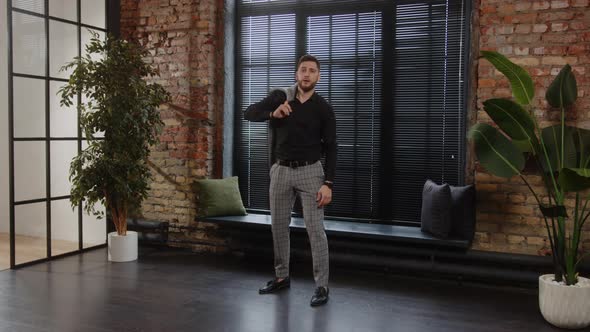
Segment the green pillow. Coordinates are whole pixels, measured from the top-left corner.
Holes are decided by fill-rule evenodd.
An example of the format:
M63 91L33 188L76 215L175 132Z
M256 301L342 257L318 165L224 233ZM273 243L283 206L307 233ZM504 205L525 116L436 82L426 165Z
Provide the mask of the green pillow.
M198 203L198 216L203 217L238 215L245 215L247 214L242 201L238 184L238 176L221 179L205 179L196 181L199 198Z

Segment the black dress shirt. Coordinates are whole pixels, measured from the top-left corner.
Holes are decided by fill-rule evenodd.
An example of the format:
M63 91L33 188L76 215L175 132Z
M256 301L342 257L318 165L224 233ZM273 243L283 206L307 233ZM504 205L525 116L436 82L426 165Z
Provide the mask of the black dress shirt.
M246 110L244 116L246 120L260 122L270 120L270 126L274 133L274 153L276 158L284 160L312 161L321 159L323 152L326 157L326 171L325 180L334 182L337 154L336 125L334 112L331 106L319 95L315 93L303 104L297 98L289 103L293 113L283 119L270 118L272 112L287 99L284 92L276 90L261 101L250 106Z

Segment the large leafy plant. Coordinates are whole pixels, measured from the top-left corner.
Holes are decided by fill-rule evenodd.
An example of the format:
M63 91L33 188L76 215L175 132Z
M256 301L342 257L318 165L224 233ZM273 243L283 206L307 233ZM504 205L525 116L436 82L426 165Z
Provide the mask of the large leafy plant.
M145 79L158 75L156 70L144 62L143 58L149 53L139 45L109 36L104 40L99 39L99 35L94 32L90 42L86 47L86 54L65 65L61 70L74 69L67 84L59 90L62 106L70 106L77 102L81 127L89 145L72 161L70 169L71 193L71 201L73 208L83 202L85 211L101 217L103 213L95 208L96 203L102 203L110 214L119 235L126 235L127 225L126 221L129 210L140 206L141 202L147 195L150 172L146 163L150 151L148 147L158 142L160 132L163 126L158 109L159 105L169 100L169 95L160 84L149 84ZM104 138L97 138L97 134L104 133Z
M560 123L541 129L534 114L534 86L530 75L521 67L515 64L499 53L491 51L483 51L481 55L510 80L514 100L500 98L483 101L484 110L494 122L497 127L484 123L478 123L470 130L469 137L474 142L476 155L481 165L493 175L508 178L519 176L529 188L537 202L543 217L551 247L555 278L559 282L563 281L568 285L576 284L578 280L578 265L582 258L580 251L582 229L590 214L590 208L588 204L590 197L586 189L590 188L590 131L572 126L566 125L566 112L570 111L577 98L577 84L570 65L565 65L548 88L545 97L550 107L549 112L560 112ZM534 191L523 172L526 158L533 158L539 172L542 176L546 191L543 196ZM575 196L573 208L568 210L564 204L567 196Z

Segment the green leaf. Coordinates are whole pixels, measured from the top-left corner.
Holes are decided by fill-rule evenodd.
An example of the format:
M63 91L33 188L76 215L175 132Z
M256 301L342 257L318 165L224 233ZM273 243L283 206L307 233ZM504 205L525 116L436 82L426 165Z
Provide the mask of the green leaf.
M494 127L484 123L480 123L473 126L469 133L469 138L472 139L475 145L475 151L481 165L492 174L502 177L509 178L515 175L519 175L524 166L525 162L523 154L513 143Z
M590 130L579 128L576 127L574 133L574 142L576 147L576 151L578 155L578 159L577 168L590 168Z
M572 105L577 100L577 84L570 65L569 64L564 66L548 88L546 94L546 99L551 106L560 108Z
M520 105L508 99L490 99L483 102L484 109L501 130L514 140L519 141L517 145L523 152L534 152L538 145L538 140L535 134L535 125L534 120L530 114Z
M577 155L574 140L574 134L577 128L567 126L565 127L564 136L564 142L563 153L562 150L562 139L561 135L562 129L561 125L556 125L544 128L542 130L543 143L546 148L552 171L557 172L564 168L576 168L578 164L577 161ZM549 171L545 158L541 157L541 162L545 171ZM563 161L563 165L562 162L562 154L564 154Z
M483 57L492 63L494 67L505 75L509 79L513 94L518 103L522 105L530 105L534 96L534 87L533 82L529 74L521 67L513 63L500 53L493 51L481 51Z
M532 144L530 140L517 140L513 139L512 141L515 146L522 152L527 153L536 154L536 150L539 148L535 146L533 142ZM536 142L536 137L535 140Z
M566 217L567 219L567 211L565 207L566 206L553 206L539 205L539 207L542 213L545 217L551 218L562 217Z
M581 169L577 168L573 169L567 168L563 168L560 173L558 181L563 190L567 192L576 192L585 190L590 188L590 169Z

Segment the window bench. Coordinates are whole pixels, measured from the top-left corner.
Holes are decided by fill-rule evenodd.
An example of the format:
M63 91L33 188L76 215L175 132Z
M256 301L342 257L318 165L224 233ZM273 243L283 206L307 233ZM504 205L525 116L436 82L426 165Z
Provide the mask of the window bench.
M347 268L358 268L429 277L439 277L465 280L490 281L494 283L514 285L535 288L538 284L538 276L552 271L550 257L470 250L471 241L464 239L439 239L422 232L419 227L396 225L385 225L333 220L325 220L324 225L329 238L330 264ZM251 213L245 216L233 216L198 218L199 222L219 224L222 236L229 236L228 248L245 254L268 260L272 258L272 238L270 230L271 219L269 215ZM128 220L129 228L141 232L140 240L144 240L144 244L168 245L175 242L181 243L211 245L209 241L199 239L177 240L168 238L169 229L199 230L198 225L184 226L172 225L165 221ZM309 245L302 217L293 217L290 225L293 235L291 239L291 252L293 258L310 259ZM590 262L581 262L581 269L584 274L590 271Z
M396 225L370 224L366 223L334 220L325 220L324 225L329 238L330 264L348 269L365 269L417 276L449 278L459 280L474 280L528 287L536 287L539 275L550 271L550 257L544 257L479 251L470 249L471 241L467 239L441 239L422 232L419 227ZM251 256L268 260L273 257L271 232L270 231L271 219L270 215L252 213L245 216L230 216L201 218L197 221L218 224L230 235L230 248ZM311 259L303 218L292 216L291 229L291 258L307 260Z
M381 240L403 243L425 245L431 245L439 247L446 247L458 249L468 249L470 245L470 241L465 239L443 239L434 237L421 231L419 227L394 225L372 224L355 222L332 220L325 219L324 224L325 229L328 236L340 236L352 238L357 238ZM271 216L262 214L249 214L245 216L233 216L211 217L198 220L205 222L231 225L238 227L255 227L270 228L271 222ZM305 231L303 218L299 217L292 217L292 221L290 225L292 231Z

